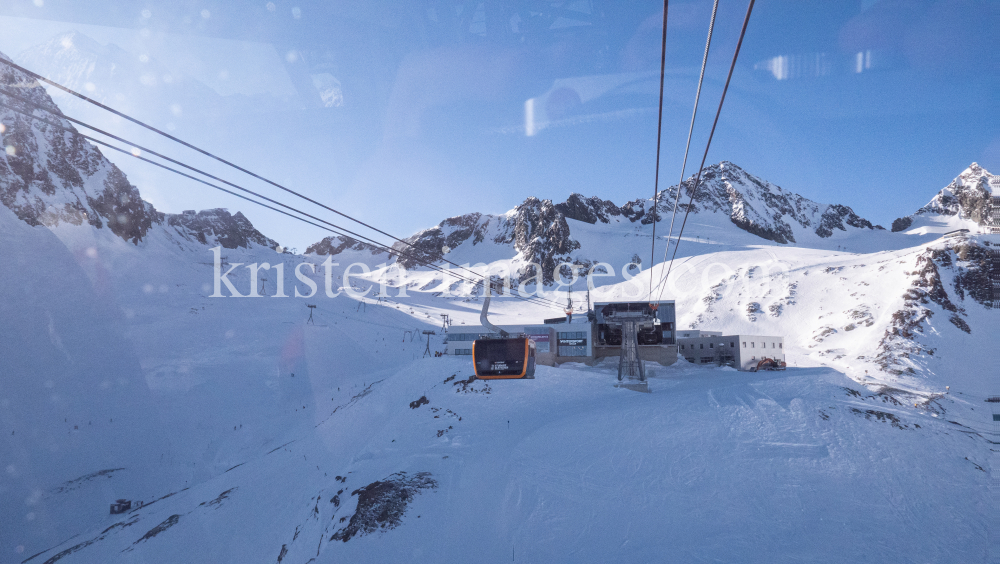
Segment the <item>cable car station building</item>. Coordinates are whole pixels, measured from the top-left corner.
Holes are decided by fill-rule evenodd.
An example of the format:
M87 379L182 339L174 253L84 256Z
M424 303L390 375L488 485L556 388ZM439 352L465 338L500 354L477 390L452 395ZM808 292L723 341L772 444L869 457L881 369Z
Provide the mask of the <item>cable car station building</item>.
M785 361L782 336L741 335L725 335L721 332L692 329L677 329L675 301L659 301L655 310L646 302L595 302L592 314L547 320L544 324L522 325L499 325L510 334L524 334L536 342L536 364L550 366L571 362L593 365L608 357L620 357L623 336L621 326L614 323L614 316L623 312L644 312L647 319L638 326L637 335L640 360L657 362L665 366L675 363L679 355L694 364L729 365L744 371L755 368L762 359L769 358L781 362ZM466 326L452 326L447 336L446 355L472 355L472 342L491 331L478 324Z
M602 302L594 304L594 315L553 319L537 325L500 325L499 327L511 334L525 334L536 342L536 364L551 366L569 362L577 362L592 365L604 358L620 356L622 335L620 327L616 327L605 315L618 311L636 310L640 308L649 308L649 302ZM658 362L663 365L673 364L677 358L675 306L673 301L661 301L651 318L640 327L638 334L640 356L642 360ZM452 326L447 339L447 355L472 355L472 341L490 332L484 327L477 324L469 326Z
M550 366L566 362L579 362L592 363L593 359L591 332L590 324L584 319L580 322L576 320L572 323L525 325L497 325L502 329L512 335L525 334L536 343L536 364ZM480 324L468 326L452 326L447 336L446 355L472 355L472 343L481 336L491 332Z
M729 365L741 370L756 369L759 363L766 358L781 362L786 361L783 346L783 337L777 336L743 335L724 335L719 331L683 330L679 332L678 342L680 349L679 354L689 362L695 364Z

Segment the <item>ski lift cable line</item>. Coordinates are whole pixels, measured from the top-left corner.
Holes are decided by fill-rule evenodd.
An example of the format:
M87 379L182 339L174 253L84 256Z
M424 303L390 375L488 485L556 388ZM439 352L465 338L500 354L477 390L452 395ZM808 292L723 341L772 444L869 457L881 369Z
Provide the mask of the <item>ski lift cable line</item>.
M667 241L662 262L666 262L670 247L670 242L673 230L686 168L693 131L699 106L700 96L713 34L719 0L715 0L709 26L700 74L689 128L677 191L672 212L670 226L668 230ZM658 285L659 292L656 302L662 295L662 281ZM651 259L650 270L652 275L653 259ZM654 232L654 243L655 241L655 230Z
M201 179L162 164L147 158L140 155L136 155L126 150L99 139L94 138L78 132L73 132L67 128L61 128L74 133L82 138L110 149L140 160L203 184L210 186L224 192L293 218L330 231L334 231L328 227L323 226L297 216L285 211L257 201L243 195L221 187L216 186ZM0 106L55 127L60 127L59 125L22 111L0 102Z
M177 160L142 146L62 113L57 113L34 102L29 99L0 88L0 94L19 100L24 103L53 115L104 135L130 146L230 186L291 210L345 232L343 233L326 228L334 234L347 237L354 236L386 250L389 254L412 259L419 264L474 284L480 282L446 269L441 269L428 260L423 260L410 254L402 252L375 240L257 193L229 181L208 173ZM72 133L82 135L78 132L34 115L9 107L14 111ZM554 301L536 296L528 298L511 293L516 297L533 300L549 307L563 307ZM448 260L442 259L446 262L485 280L483 275ZM83 135L83 137L92 140L93 138ZM141 159L156 164L148 159ZM169 167L161 167L171 171ZM124 153L135 156L128 152ZM184 176L191 177L178 172Z
M235 169L343 217L408 246L415 248L413 244L392 235L382 230L291 189L200 148L106 105L12 62L4 59L0 58L1 63L20 71L36 79L40 80L76 97L112 113L129 121ZM460 268L467 269L442 257L441 260Z
M347 230L297 209L242 187L160 154L135 145L119 137L107 134L112 137L131 146L214 179L270 202L294 211L308 217L327 224L332 227L323 226L266 205L217 186L201 179L171 168L126 150L114 146L106 142L84 134L56 123L0 102L1 106L28 117L112 149L209 186L240 197L247 200L324 229L338 235L347 237L349 233L365 240L378 247L398 256L412 258L424 265L442 272L447 272L461 280L473 283L479 282L438 268L430 264L422 263L418 259L375 241ZM86 127L105 133L100 130L66 116L60 116ZM10 94L0 88L0 93L13 97L21 98ZM32 103L37 108L46 109ZM334 230L339 229L347 233Z
M134 154L127 150L117 147L106 142L62 127L56 124L24 112L0 102L0 107L4 107L55 127L59 127L90 141L110 149L140 160L224 192L306 223L342 236L347 235L327 226L321 225L277 208L268 205L243 195L215 185L204 180L167 166L142 156ZM400 254L395 249L379 245L384 249L393 254ZM437 269L432 265L427 265L441 272L458 276L445 270ZM461 278L465 281L477 283L477 281ZM295 208L290 208L297 212Z
M142 146L133 143L128 140L61 113L57 113L26 98L0 88L0 94L19 100L31 106L101 134L172 163L203 175L209 178L254 195L277 205L290 209L340 230L345 233L333 232L338 235L345 236L349 234L374 244L392 249L374 240L322 219L242 187L236 184L186 164L182 162ZM12 110L23 114L58 128L77 133L72 130L34 115L19 111L11 106ZM418 259L409 255L390 250L390 253L411 258ZM464 280L471 282L476 282L464 277L460 277ZM83 136L89 139L93 138Z
M738 57L745 35L755 0L750 0L742 26L738 42L736 46L728 74L706 145L702 160L691 191L688 204L675 245L673 254L668 265L668 269L661 283L661 291L672 270L672 265L676 257L686 224L700 180L723 106Z
M17 99L36 108L107 136L133 147L238 189L326 224L345 233L304 220L308 223L325 229L341 236L349 237L349 234L365 240L395 255L412 259L422 265L474 284L480 282L441 268L428 261L422 261L418 258L327 221L247 189L243 187L161 154L130 142L125 139L107 132L64 114L58 114L28 99L0 88L0 94ZM135 155L56 123L9 106L3 105L13 111L49 125L101 144L134 157ZM149 159L138 157L142 160L231 194L231 192L191 176L162 165ZM544 305L558 305L550 300ZM283 212L291 217L302 218ZM260 203L248 198L243 198L256 203ZM472 273L481 277L479 273ZM270 209L275 209L262 204Z
M354 233L297 209L237 185L215 177L178 161L163 156L153 151L148 152L211 178L224 182L240 190L318 221L325 223L333 227L324 226L226 189L158 162L115 146L105 141L84 134L59 124L0 102L0 106L7 108L15 112L129 156L138 159L221 191L230 194L341 236L349 237L338 229L367 240L376 247L398 257L410 258L423 266L473 284L477 284L482 281L468 278L449 270L440 268L433 264L363 236ZM548 307L562 308L561 305L541 297L527 297L511 293L515 297ZM131 146L135 146L126 140L114 137L118 140ZM1 88L0 93L10 95ZM79 122L82 126L90 128L86 124ZM42 110L46 109L29 102ZM59 116L71 119L66 116Z
M663 103L665 75L665 65L667 30L668 16L668 0L663 1L663 14L661 48L661 57L658 114L654 186L654 196L652 206L652 212L653 216L652 225L651 255L650 268L649 296L653 291L653 273L652 268L655 257L656 228L657 220L658 187L661 151Z

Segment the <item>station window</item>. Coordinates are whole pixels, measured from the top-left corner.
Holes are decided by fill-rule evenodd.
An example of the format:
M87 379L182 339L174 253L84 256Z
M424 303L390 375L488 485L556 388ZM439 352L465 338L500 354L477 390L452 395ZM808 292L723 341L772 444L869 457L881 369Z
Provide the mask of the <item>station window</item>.
M777 348L783 348L783 343L779 342L778 345L780 346Z
M714 343L710 343L710 348L714 348Z
M587 356L586 332L558 332L558 339L578 339L583 340L582 344L576 346L558 345L558 355L562 357L583 356Z
M742 344L743 348L747 348L747 342L743 342Z
M754 348L755 346L755 342L751 342L750 345L751 343L751 348Z
M703 349L704 348L704 344L702 343L699 344L699 349Z
M731 348L735 348L735 342L730 342L730 346Z
M685 350L685 345L683 344L681 344L680 347L681 350Z

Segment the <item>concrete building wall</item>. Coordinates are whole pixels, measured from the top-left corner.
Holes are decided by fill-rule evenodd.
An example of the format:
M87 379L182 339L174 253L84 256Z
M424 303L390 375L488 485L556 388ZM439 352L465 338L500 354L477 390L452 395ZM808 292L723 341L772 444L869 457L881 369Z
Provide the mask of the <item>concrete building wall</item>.
M743 335L715 335L693 338L679 339L679 347L678 354L694 364L717 364L722 360L733 365L740 370L747 370L757 365L763 358L770 358L780 361L785 361L785 355L783 347L783 337L777 336Z
M678 330L677 335L678 339L684 339L711 336L722 336L722 331L711 331L703 330L689 329L687 330Z

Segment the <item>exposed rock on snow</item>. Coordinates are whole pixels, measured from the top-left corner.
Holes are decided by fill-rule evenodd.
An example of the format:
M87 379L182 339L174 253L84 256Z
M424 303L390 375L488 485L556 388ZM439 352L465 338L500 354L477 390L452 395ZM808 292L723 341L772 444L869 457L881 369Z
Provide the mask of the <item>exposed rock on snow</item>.
M225 208L217 208L197 212L191 211L180 214L166 214L165 218L168 225L174 227L182 236L186 236L207 245L217 244L227 249L244 248L254 244L273 249L278 248L278 243L259 232L241 212L232 215Z
M334 533L330 540L338 540L346 542L356 535L367 535L380 529L385 530L393 529L401 524L408 505L422 489L437 489L437 483L428 472L421 472L409 477L406 472L399 472L380 481L376 481L351 493L358 496L357 508L346 527Z
M142 200L138 191L118 168L105 159L98 149L79 137L5 108L0 115L6 130L3 134L4 153L0 155L0 201L28 224L53 226L63 222L79 225L85 222L99 228L106 226L117 235L134 243L139 242L159 216L153 207ZM59 123L73 130L71 123L60 118L61 112L42 87L25 75L3 65L0 69L0 83L4 88L16 90L19 94L53 113L35 109L25 102L1 95L4 103L20 111Z
M911 373L915 371L911 358L924 353L934 355L934 348L922 343L918 337L924 334L924 326L937 312L946 314L953 325L965 333L971 333L972 329L967 322L965 309L956 305L949 291L960 301L964 301L966 295L989 310L993 308L993 285L990 275L993 264L989 250L972 242L960 239L958 243L947 242L940 247L927 249L916 259L918 270L912 273L913 282L904 295L904 308L897 311L892 315L892 320L879 344L876 360L883 370L894 374Z
M99 149L71 131L76 131L72 124L61 118L62 113L43 87L20 72L3 65L0 69L0 85L8 89L15 89L19 95L49 111L40 110L25 102L0 94L4 103L23 113L4 108L0 112L0 119L4 125L3 144L5 151L0 154L0 202L30 225L58 226L63 223L75 225L89 224L98 229L106 227L124 240L139 244L156 224L171 227L183 238L209 245L220 245L229 249L259 245L274 249L278 244L255 229L248 219L238 212L234 215L223 209L206 210L198 213L163 214L142 199L138 190L118 167L105 158ZM28 117L25 113L58 123L70 131L62 130Z
M370 244L356 240L347 236L334 235L325 238L320 241L309 246L306 250L306 254L329 255L337 255L349 250L356 251L364 251L376 256L386 252Z
M410 255L398 261L406 268L416 268L423 262L441 261L447 252L461 246L474 247L483 244L491 244L507 250L522 265L514 277L522 280L537 276L530 264L541 265L543 284L552 284L558 275L555 271L557 264L568 263L586 268L605 258L596 256L596 250L583 247L570 220L596 226L605 225L619 228L624 235L651 223L669 221L678 188L674 186L661 192L654 211L652 199L636 199L619 206L610 201L573 193L561 204L531 196L511 211L501 215L471 213L447 219L406 239L407 244L398 243L393 247ZM751 175L733 163L723 161L704 170L699 188L690 207L692 214L721 215L742 231L782 244L797 243L796 229L825 240L838 231L883 229L859 216L848 206L819 204ZM684 182L677 213L685 213L694 184L694 175ZM321 241L316 248L325 248Z

